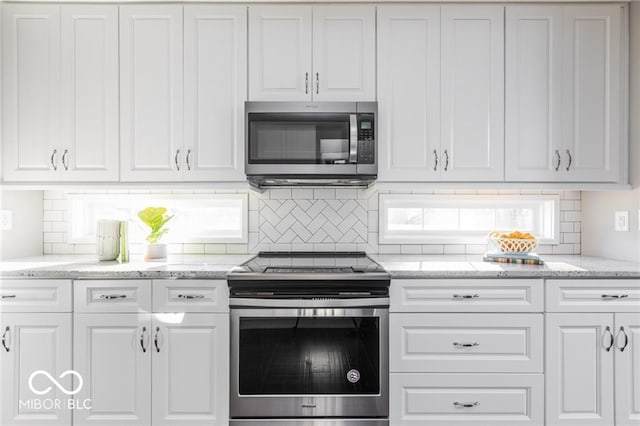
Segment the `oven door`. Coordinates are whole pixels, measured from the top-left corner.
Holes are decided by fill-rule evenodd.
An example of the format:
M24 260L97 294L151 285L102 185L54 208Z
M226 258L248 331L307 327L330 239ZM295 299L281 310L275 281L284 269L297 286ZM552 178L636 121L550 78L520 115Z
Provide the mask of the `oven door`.
M388 308L318 308L300 309L282 308L270 309L231 309L231 381L230 412L231 418L243 418L378 417L388 417Z

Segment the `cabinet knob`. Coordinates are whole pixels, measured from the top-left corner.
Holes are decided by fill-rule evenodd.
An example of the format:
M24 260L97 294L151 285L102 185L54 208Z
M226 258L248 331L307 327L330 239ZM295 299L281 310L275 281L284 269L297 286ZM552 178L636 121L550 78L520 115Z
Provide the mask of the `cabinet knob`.
M616 348L620 350L622 352L625 350L628 345L629 340L628 336L625 331L623 326L621 326L620 329L616 335L615 340L616 344ZM621 348L618 344L619 339L621 333L624 338L624 343Z
M190 172L191 170L191 149L188 149L187 151L186 158L186 162L187 168Z
M1 342L4 349L8 352L10 351L9 344L10 346L9 339L10 335L8 334L10 331L10 327L8 326L7 325L2 335L2 339Z
M68 151L66 148L63 153L62 158L61 158L64 169L66 172L68 169L68 164L66 163L66 159L68 152Z
M436 171L437 171L438 163L438 157L437 150L434 149L433 151L434 159L434 165L433 170Z
M179 161L179 157L180 151L181 150L177 149L174 157L174 161L177 171L180 171Z
M447 150L445 148L444 152L445 162L444 171L448 171L449 161L449 155Z
M57 149L54 149L51 155L50 160L51 165L54 171L57 171L57 161L55 161L55 160L57 153Z
M567 148L566 153L568 157L568 164L566 168L566 171L569 171L572 164L572 156L569 149L568 150Z
M614 344L614 337L609 326L607 326L602 336L602 341L601 343L604 349L608 352L610 351ZM605 343L605 338L609 337L609 343L607 346Z
M555 169L556 172L560 170L559 169L561 164L561 157L559 151L560 150L555 150L555 152L554 154L556 158L556 162Z

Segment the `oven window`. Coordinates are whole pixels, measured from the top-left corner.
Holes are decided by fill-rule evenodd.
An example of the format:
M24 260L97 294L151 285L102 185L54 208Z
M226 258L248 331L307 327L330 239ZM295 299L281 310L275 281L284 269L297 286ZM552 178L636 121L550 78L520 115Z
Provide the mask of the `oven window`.
M259 318L240 318L239 343L239 394L244 395L323 394L379 394L379 319L374 317L345 317L335 318L319 317L307 318L303 317Z
M349 114L324 114L320 115L299 113L300 114L250 113L249 118L249 163L256 164L344 164L349 160Z

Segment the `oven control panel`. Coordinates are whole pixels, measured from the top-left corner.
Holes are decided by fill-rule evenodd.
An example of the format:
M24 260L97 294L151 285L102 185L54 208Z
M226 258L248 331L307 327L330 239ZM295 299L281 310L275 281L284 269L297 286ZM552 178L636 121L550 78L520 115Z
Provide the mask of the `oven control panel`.
M358 146L357 163L362 164L375 164L375 129L374 114L358 114Z

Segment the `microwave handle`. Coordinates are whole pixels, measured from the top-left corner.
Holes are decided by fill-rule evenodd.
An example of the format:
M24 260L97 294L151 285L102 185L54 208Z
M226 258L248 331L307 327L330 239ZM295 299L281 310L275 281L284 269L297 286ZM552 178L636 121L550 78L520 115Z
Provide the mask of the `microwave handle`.
M357 114L350 114L350 133L349 156L349 163L357 163L357 153L358 137L357 118Z

